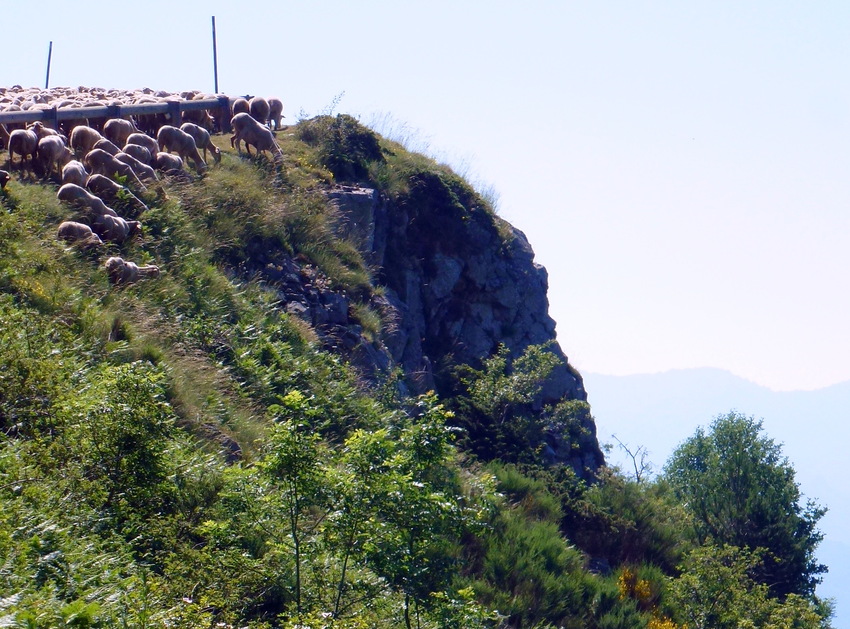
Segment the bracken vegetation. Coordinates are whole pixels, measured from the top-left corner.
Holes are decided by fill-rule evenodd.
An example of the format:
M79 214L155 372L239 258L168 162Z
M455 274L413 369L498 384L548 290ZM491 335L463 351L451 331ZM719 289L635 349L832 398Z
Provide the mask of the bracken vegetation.
M161 278L123 287L110 286L101 266L107 252L82 252L56 240L56 225L67 216L51 182L12 181L0 199L0 627L141 627L438 628L515 627L626 628L828 627L829 605L816 597L819 506L802 504L792 468L754 419L730 414L684 444L658 478L633 478L604 467L595 479L581 479L568 467L539 465L528 436L542 424L529 403L553 356L538 346L511 360L502 351L478 367L457 366L461 386L452 398L402 396L393 375L369 384L338 355L324 349L311 327L282 307L277 291L256 277L255 257L270 250L301 261L316 280L352 296L352 312L375 339L385 324L369 299L382 289L356 246L336 233L335 214L320 190L337 181L369 183L392 200L436 176L449 183L460 212L487 203L448 169L377 136L347 115L304 121L282 136L283 164L241 158L226 148L221 165L196 182L167 184L164 195L148 194L143 236L119 250L130 259L160 265ZM590 410L583 402L548 410L567 432Z

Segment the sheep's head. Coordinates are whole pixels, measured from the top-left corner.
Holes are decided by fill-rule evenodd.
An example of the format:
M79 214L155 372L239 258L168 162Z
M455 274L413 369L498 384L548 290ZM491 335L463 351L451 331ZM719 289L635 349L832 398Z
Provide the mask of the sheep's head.
M141 234L141 222L134 220L132 221L127 221L129 226L129 230L128 237L131 237L137 234Z
M11 178L10 174L4 170L0 170L0 189L5 189L6 185Z

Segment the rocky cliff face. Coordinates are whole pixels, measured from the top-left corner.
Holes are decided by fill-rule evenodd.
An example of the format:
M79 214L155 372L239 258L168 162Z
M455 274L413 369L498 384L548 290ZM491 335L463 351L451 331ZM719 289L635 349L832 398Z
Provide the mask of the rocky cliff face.
M547 271L535 262L532 249L523 233L486 211L477 196L459 180L424 171L413 176L405 193L391 202L374 189L354 186L340 186L327 193L328 200L338 208L338 232L356 242L377 272L377 282L384 288L371 304L381 312L385 325L381 339L369 341L349 312L348 296L333 291L311 267L257 243L251 253L252 267L246 272L259 274L277 287L288 311L310 321L328 347L345 355L369 379L376 379L400 366L409 393L422 393L433 388L444 395L453 389L451 366L467 364L477 368L503 344L516 356L529 346L552 342L551 349L562 360L547 380L535 404L538 409L566 400L587 401L582 379L555 342L555 323L548 314ZM589 415L578 430L567 435L557 428L550 429L540 450L548 461L568 463L579 473L597 469L604 462Z

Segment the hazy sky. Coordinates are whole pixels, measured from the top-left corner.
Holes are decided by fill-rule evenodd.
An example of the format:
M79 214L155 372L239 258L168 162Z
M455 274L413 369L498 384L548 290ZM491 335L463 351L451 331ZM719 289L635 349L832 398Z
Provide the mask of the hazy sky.
M850 296L845 278L850 265L850 86L850 3L761 1L575 2L323 1L258 4L206 0L202 2L41 2L35 19L32 6L18 1L4 7L6 62L0 66L0 85L44 86L48 41L54 42L50 85L213 90L210 17L216 15L220 91L233 95L254 94L282 97L290 120L329 111L351 113L366 122L388 113L396 128L500 193L500 214L525 232L549 273L551 310L563 348L580 371L619 375L703 366L719 367L774 389L816 388L850 379Z

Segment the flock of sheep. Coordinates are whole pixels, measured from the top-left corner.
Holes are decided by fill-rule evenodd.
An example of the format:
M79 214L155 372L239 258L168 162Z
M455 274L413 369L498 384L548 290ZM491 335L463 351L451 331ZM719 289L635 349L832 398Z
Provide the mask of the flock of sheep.
M56 197L78 211L77 220L62 221L58 229L58 237L83 248L97 247L108 241L120 245L141 232L141 223L121 216L107 204L119 199L130 201L136 216L148 208L135 193L144 192L152 185L160 186L163 177L190 180L194 178L183 168L188 162L200 176L207 170L208 150L216 164L220 162L222 152L212 143L210 134L223 127L215 111L198 110L182 112L182 121L172 120L167 113L124 118L67 120L52 130L42 123L0 125L0 143L8 149L8 169L14 172L16 155L22 177L28 173L61 182ZM81 87L42 89L0 88L0 112L26 111L31 109L91 107L167 102L174 99L195 100L216 97L192 92L174 94L149 90L125 91ZM242 140L250 156L250 145L259 153L269 150L277 161L283 158L272 129L281 129L283 105L279 99L255 97L231 100L230 125L233 130L231 145L240 153ZM113 284L126 284L160 275L156 265L139 265L114 255L106 260L105 269ZM5 187L10 174L0 170L0 188Z

